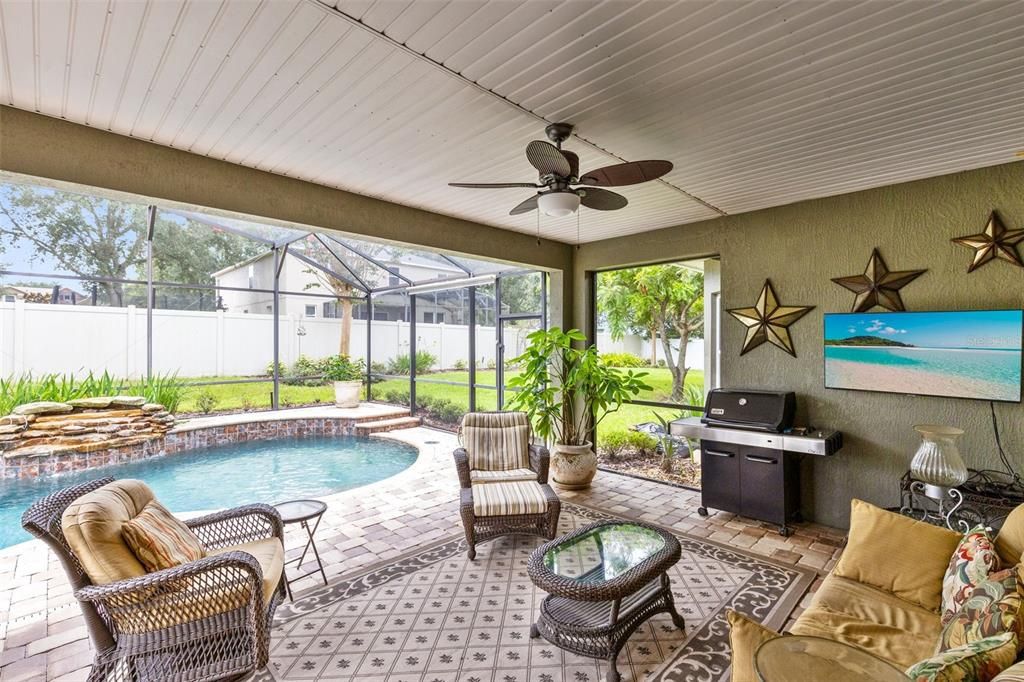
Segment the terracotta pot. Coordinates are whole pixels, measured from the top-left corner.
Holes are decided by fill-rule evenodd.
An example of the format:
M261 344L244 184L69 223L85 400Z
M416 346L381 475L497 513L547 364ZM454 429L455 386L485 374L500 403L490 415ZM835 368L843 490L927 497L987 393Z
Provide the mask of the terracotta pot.
M589 442L583 445L576 445L554 444L551 453L550 465L551 477L554 483L560 487L569 490L578 490L588 488L597 471L597 459L592 447L592 443Z
M362 381L334 381L335 403L337 407L346 408L355 408L359 406L360 402L360 393L362 385Z

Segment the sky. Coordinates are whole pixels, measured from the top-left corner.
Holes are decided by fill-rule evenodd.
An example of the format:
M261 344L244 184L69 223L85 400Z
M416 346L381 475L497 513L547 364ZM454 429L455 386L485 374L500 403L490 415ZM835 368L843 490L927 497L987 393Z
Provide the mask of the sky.
M825 314L825 339L839 339L854 336L873 336L890 339L915 346L935 348L965 348L1020 349L1024 322L1024 313L1018 310L975 311L879 313Z

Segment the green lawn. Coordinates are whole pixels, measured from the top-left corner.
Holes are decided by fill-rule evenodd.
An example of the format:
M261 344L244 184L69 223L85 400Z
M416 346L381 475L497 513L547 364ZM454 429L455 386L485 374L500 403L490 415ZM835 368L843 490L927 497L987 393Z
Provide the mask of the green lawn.
M201 397L207 395L212 397L212 412L248 409L270 409L272 383L268 380L257 383L227 384L189 388L181 404L179 412L200 412ZM432 384L425 381L417 382L417 399L447 400L463 412L468 411L468 371L449 371L427 374L421 378L458 382L463 385ZM627 404L605 418L598 427L600 433L625 430L637 423L655 421L654 411L670 419L681 415L679 410ZM295 386L282 383L280 388L282 406L333 402L333 386ZM653 389L638 396L640 400L667 401L671 392L671 374L667 368L644 368L648 375L645 380ZM373 400L386 401L393 396L403 396L408 400L408 379L390 379L373 384ZM477 410L497 410L495 389L477 388ZM477 370L477 385L495 385L495 370ZM687 378L687 384L703 386L703 372L692 369ZM215 378L185 380L188 381L215 381ZM219 379L232 379L244 377L223 377ZM515 373L507 372L506 378Z

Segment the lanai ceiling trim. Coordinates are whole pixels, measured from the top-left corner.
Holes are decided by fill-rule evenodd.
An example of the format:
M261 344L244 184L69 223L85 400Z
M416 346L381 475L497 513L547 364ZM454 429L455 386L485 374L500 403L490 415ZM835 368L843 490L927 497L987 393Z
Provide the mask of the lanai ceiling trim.
M666 158L677 166L664 180L620 189L631 205L613 213L581 210L580 238L589 241L1016 160L1024 119L1024 17L1019 0L972 2L924 0L864 0L755 2L584 0L343 0L331 6L312 0L0 0L0 103L281 174L524 233L537 230L536 215L506 215L530 190L462 190L446 187L447 181L532 181L535 177L522 151L531 139L543 139L543 123L564 120L576 124L578 136L567 143L587 169L626 159ZM541 217L543 236L575 242L576 220Z

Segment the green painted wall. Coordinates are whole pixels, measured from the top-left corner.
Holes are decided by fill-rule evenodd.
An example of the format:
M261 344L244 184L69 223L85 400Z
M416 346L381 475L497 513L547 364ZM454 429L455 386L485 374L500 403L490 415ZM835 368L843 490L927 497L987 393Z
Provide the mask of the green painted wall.
M830 278L861 273L876 245L892 269L928 268L927 273L901 291L908 310L938 310L1024 307L1024 270L998 261L967 275L971 251L949 242L952 237L981 232L991 209L998 209L1008 228L1024 228L1024 163L1020 162L759 211L583 245L577 256L574 293L577 327L587 320L585 278L588 271L623 265L720 254L724 308L752 306L765 278L771 278L782 303L818 307L791 328L798 356L795 360L776 347L764 345L740 358L743 325L723 314L723 386L794 389L800 398L799 421L843 430L847 446L832 459L809 458L805 464L804 509L815 521L846 527L851 496L889 507L898 504L897 479L907 468L918 443L911 426L921 423L953 424L966 430L961 449L969 467L996 468L998 464L987 402L829 390L823 388L822 321L824 312L848 312L854 295L831 282ZM1021 405L996 405L1006 447L1019 471L1024 472L1024 424Z

